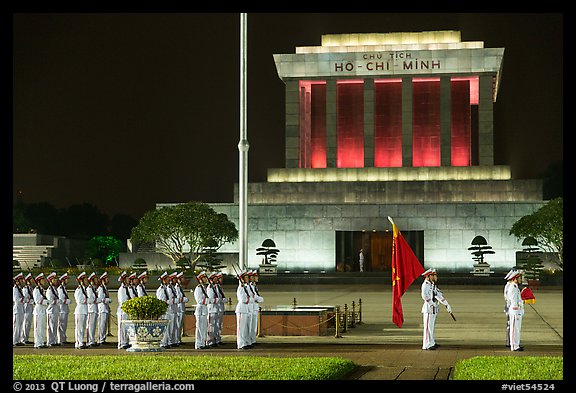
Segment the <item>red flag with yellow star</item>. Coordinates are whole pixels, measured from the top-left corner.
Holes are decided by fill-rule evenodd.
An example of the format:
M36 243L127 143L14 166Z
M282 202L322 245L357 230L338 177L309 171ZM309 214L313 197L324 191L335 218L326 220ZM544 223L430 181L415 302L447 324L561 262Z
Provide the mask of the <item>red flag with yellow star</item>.
M424 269L409 245L390 217L388 217L393 226L392 268L392 299L393 306L392 321L401 329L404 319L401 298L413 281L424 272Z

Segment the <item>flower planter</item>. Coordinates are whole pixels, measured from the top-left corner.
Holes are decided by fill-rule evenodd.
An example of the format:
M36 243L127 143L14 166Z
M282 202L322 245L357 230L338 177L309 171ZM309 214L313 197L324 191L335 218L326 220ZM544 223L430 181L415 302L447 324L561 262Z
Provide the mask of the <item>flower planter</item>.
M158 352L166 350L160 345L169 321L165 319L161 319L157 320L123 320L121 322L126 332L131 347L126 350L132 352Z

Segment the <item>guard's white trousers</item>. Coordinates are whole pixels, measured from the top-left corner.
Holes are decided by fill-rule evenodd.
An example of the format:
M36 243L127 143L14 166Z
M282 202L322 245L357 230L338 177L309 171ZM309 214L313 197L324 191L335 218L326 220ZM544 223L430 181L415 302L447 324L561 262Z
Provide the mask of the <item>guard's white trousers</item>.
M58 340L58 329L59 313L47 313L47 344L52 345L56 344Z
M173 344L175 323L175 315L172 313L166 313L168 314L164 314L163 318L168 320L169 322L168 323L163 337L161 343L162 346L167 346Z
M184 314L183 312L179 312L175 314L174 319L174 326L172 343L170 344L181 344L182 341L181 341L183 333Z
M106 340L107 333L108 329L108 323L109 313L107 312L100 312L102 313L98 313L98 337L97 342L100 344L104 343Z
M219 311L216 315L216 326L214 338L216 343L221 343L222 341L221 335L223 326L224 311Z
M427 349L435 345L434 331L435 327L436 314L427 313L423 313L423 342L422 349Z
M88 314L87 323L87 343L88 345L92 345L96 343L97 324L98 320L98 313L93 312L89 312Z
M46 314L42 314L38 315L34 314L34 347L38 347L46 345L46 323L47 319Z
M257 332L258 326L258 311L256 311L251 314L250 329L250 344L252 344L256 343Z
M66 342L67 342L67 330L69 312L62 313L61 311L58 315L57 343L62 344Z
M75 314L75 348L79 348L85 344L85 339L87 324L88 314Z
M31 312L25 312L24 317L23 323L22 338L22 342L28 342L29 340L30 332L32 325L33 317L33 313Z
M218 324L217 326L218 318L218 312L208 313L208 338L207 340L209 345L216 344L218 343L217 336L217 332Z
M119 312L121 313L117 313L117 317L118 339L118 349L121 349L123 346L128 345L128 340L125 329L122 323L121 324L122 320L124 320L128 319L128 314L123 312Z
M22 331L23 327L24 315L23 313L16 313L14 314L13 315L13 345L17 344L22 341Z
M207 345L208 345L208 315L195 315L196 320L195 335L195 349L198 349Z
M520 345L521 326L522 322L522 315L511 314L509 315L510 335L510 347L512 351L518 349Z
M236 316L237 322L236 326L237 344L237 348L239 349L251 344L250 339L249 333L251 320L251 314L247 313L237 313Z

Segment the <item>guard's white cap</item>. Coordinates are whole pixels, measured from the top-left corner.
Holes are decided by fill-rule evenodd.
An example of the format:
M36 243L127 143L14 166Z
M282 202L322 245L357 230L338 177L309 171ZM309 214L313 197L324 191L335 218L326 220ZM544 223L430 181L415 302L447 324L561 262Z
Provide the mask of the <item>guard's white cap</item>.
M424 273L423 272L421 276L427 277L428 275L433 274L437 274L436 269L430 268L431 269L427 269Z

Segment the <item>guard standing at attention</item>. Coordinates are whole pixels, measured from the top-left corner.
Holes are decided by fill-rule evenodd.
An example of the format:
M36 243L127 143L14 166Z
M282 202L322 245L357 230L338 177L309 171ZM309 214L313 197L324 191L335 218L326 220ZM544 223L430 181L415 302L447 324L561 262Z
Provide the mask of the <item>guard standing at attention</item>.
M23 293L25 298L24 316L22 332L22 338L21 342L28 344L32 344L29 340L30 331L32 326L33 315L34 305L35 307L33 292L34 288L32 284L35 282L33 277L31 273L29 273L24 277L25 285L23 289Z
M49 303L45 291L44 285L46 281L44 274L40 273L35 278L36 286L33 292L34 302L35 304L33 313L34 319L34 348L46 348L46 325L47 317L46 310Z
M182 339L184 324L184 320L186 308L186 305L189 301L188 297L186 297L184 289L184 272L179 272L176 276L176 282L174 285L177 295L177 296L180 301L177 305L178 306L176 315L175 332L174 334L175 338L175 345L182 345Z
M148 279L148 275L146 271L144 271L138 275L139 284L137 286L137 293L138 297L148 296L145 285L146 285Z
M435 341L434 334L436 317L439 309L439 303L445 305L448 312L452 313L451 307L439 289L436 285L437 279L437 274L436 269L427 269L422 275L425 279L421 287L421 296L424 301L422 308L423 320L423 344L422 349L427 350L436 350L439 346Z
M252 314L250 330L250 339L249 341L252 346L256 345L256 342L258 330L258 324L260 309L260 303L264 303L264 298L260 295L257 287L257 283L259 279L258 273L256 270L252 270L249 276L250 281L249 284L254 296L254 300L252 310Z
M85 338L87 325L89 296L86 287L88 286L86 273L82 272L77 276L78 286L75 291L74 296L76 304L74 313L75 317L75 349L85 349L86 345Z
M505 303L504 308L504 312L506 316L506 337L505 341L506 343L505 345L508 349L510 346L510 327L509 310L509 306L508 297L507 293L510 288L512 281L510 278L511 275L517 271L513 269L507 273L505 277L506 283L504 289L504 297Z
M20 272L15 276L13 278L13 346L20 346L25 345L22 341L22 335L24 317L25 301L24 292L22 286L23 279L24 275Z
M521 271L516 271L510 275L509 279L511 282L510 286L507 292L507 300L509 307L508 314L509 312L510 328L510 347L511 351L522 351L525 349L520 344L521 327L524 310L524 302L521 297L521 292L518 285L521 280Z
M216 317L216 327L214 339L217 345L222 345L222 338L221 338L223 323L223 316L224 318L226 304L229 300L225 295L222 288L223 279L223 275L220 271L216 274L215 285L217 290L218 296L218 300L217 307L218 311Z
M215 283L217 275L217 272L212 272L208 277L208 281L207 292L209 295L210 301L208 305L208 337L207 342L210 347L216 347L218 346L216 338L217 321L218 317L219 305L220 300L218 291Z
M97 290L98 318L98 328L97 345L101 345L106 344L106 338L108 331L108 324L110 312L110 305L112 301L109 294L108 285L109 280L108 273L104 272L99 278L100 284Z
M169 320L164 335L161 342L161 346L167 349L171 348L170 344L172 340L173 336L174 320L173 308L171 306L174 302L174 298L171 292L168 287L168 282L169 278L167 272L163 272L159 278L160 284L156 291L156 297L160 300L164 301L168 306L165 313L162 318Z
M89 284L87 288L88 302L87 333L87 347L97 347L96 338L97 332L98 310L98 299L97 294L98 278L94 272L89 275L88 280Z
M238 301L235 310L237 322L236 326L237 344L237 348L243 350L249 349L251 348L249 335L251 310L253 300L250 289L248 288L248 276L246 271L243 271L237 276L239 283L236 293Z
M60 313L59 313L57 341L60 345L64 344L68 344L67 337L67 330L71 299L69 297L66 285L67 285L69 277L68 278L68 273L64 273L59 279L60 283L58 287L58 296L60 300Z
M126 333L126 332L121 322L124 320L128 319L128 314L122 310L122 304L131 298L130 292L126 282L127 274L124 270L119 276L118 281L121 283L118 290L117 297L118 301L117 312L118 341L118 349L126 349L130 347Z
M57 274L53 272L47 276L47 278L49 285L46 292L46 297L49 303L46 309L47 319L47 343L49 347L59 345L57 337L58 335L58 326L60 310L60 301L58 293L58 285L59 283Z
M194 297L196 302L195 313L196 322L195 331L195 349L209 349L208 340L208 305L212 300L207 290L207 274L203 271L196 276L198 283L194 291Z

